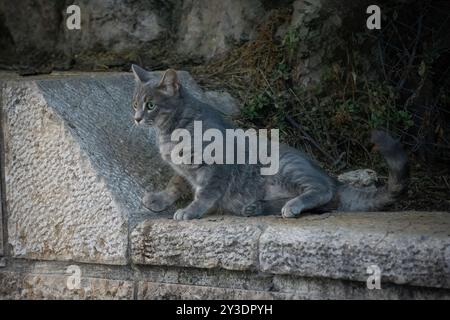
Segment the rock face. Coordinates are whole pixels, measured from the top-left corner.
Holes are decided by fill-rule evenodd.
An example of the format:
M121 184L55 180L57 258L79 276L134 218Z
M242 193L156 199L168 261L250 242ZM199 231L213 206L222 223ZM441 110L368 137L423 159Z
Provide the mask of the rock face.
M302 38L299 50L298 63L294 75L298 83L306 87L315 85L319 83L325 68L330 64L329 60L333 61L333 51L339 43L340 38L338 35L339 30L342 25L342 17L346 17L349 13L346 8L351 4L343 4L338 1L332 0L315 0L311 1L297 0L292 3L293 8L293 12L290 26L298 29L298 33ZM327 12L335 12L332 16Z
M166 54L176 53L185 59L200 58L208 59L227 50L237 43L250 39L256 25L265 11L260 0L237 1L201 1L183 0L155 1L83 0L76 3L81 9L81 30L70 30L66 28L67 7L75 3L68 1L51 2L39 0L19 0L14 3L6 1L0 2L0 39L6 43L0 50L5 55L6 61L18 63L39 63L33 55L45 56L44 60L52 60L57 65L58 56L64 55L67 59L100 67L104 63L113 64L136 60L138 54L152 59L157 56L163 59ZM112 61L102 57L103 53L118 57Z
M57 259L124 264L127 239L127 220L117 202L107 190L105 179L97 174L94 163L89 158L89 149L83 149L99 137L82 131L90 122L82 119L91 119L91 125L95 124L97 114L89 113L89 107L82 107L81 99L89 97L89 93L78 90L76 82L65 84L67 91L63 90L54 97L62 99L52 106L45 98L39 82L32 82L7 84L2 93L4 109L6 114L4 130L5 138L5 171L9 240L13 256L40 259ZM61 88L61 82L50 81L47 86L49 90ZM100 155L97 161L102 161L100 150L91 151L94 156ZM127 202L138 202L137 193ZM80 146L80 140L93 138ZM102 103L112 104L111 97ZM132 194L137 192L133 184ZM77 117L77 106L81 106Z
M5 54L4 58L8 63L8 60L16 61L20 60L16 55L23 55L29 50L34 50L34 55L46 54L57 46L59 31L61 27L62 12L64 9L64 1L52 2L25 0L19 0L15 2L4 1L0 2L0 38L4 38L5 44L0 50L0 53ZM14 56L6 56L6 54L12 55Z
M133 1L107 0L109 1L96 0L92 1L84 0L76 3L80 8L82 15L82 27L81 31L73 31L63 27L61 30L63 39L62 45L64 49L70 52L78 53L96 48L102 48L111 52L121 53L133 51L153 42L156 40L163 40L169 31L170 27L170 12L177 1L146 1Z
M252 36L252 33L259 20L264 13L264 9L260 0L253 0L241 1L237 0L225 1L215 1L203 0L199 1L189 0L185 0L183 4L178 34L179 39L178 48L179 52L193 56L198 56L208 58L223 53L234 44L249 40Z
M67 283L68 279L67 275L57 275L31 274L23 277L13 273L0 274L0 297L6 297L9 299L22 300L75 299L118 300L129 300L133 298L133 282L129 281L89 278L82 277L78 288L74 288L68 287Z
M140 200L146 188L161 190L171 173L163 163L154 144L154 134L152 130L133 127L131 97L134 84L133 76L126 74L99 74L74 77L5 82L1 93L4 115L6 196L8 216L8 238L13 256L35 259L68 260L113 264L125 264L128 241L128 226L132 213L142 209ZM210 101L186 72L180 72L181 83L206 102ZM215 100L226 111L237 109L228 95L214 94ZM153 77L155 82L160 78L161 73L156 72Z
M67 7L75 3L68 0L53 2L41 0L19 0L14 2L6 1L0 2L0 66L36 67L39 72L54 69L80 68L84 70L100 70L127 66L131 62L157 68L207 60L220 56L238 45L256 38L260 26L265 24L273 13L293 12L291 20L278 27L277 36L281 42L288 30L299 29L298 35L302 40L299 44L299 56L295 58L297 62L292 75L297 84L307 86L317 83L335 53L331 49L336 47L344 18L353 19L354 15L343 8L350 7L335 0L294 1L232 0L227 1L211 0L181 0L157 1L135 0L131 1L109 0L82 0L77 2L81 12L81 30L70 30L66 27ZM327 11L337 12L330 16ZM363 5L360 13L364 14Z
M61 1L55 2L27 0L20 0L14 3L5 1L0 4L0 14L4 20L4 32L12 37L10 45L15 46L16 55L27 55L30 50L39 53L45 53L55 57L60 53L64 53L74 58L76 54L93 51L99 52L106 51L113 53L129 53L149 45L156 40L161 40L166 37L170 27L170 14L176 1L125 1L111 0L105 1L97 0L91 1L83 0L76 3L80 8L81 14L81 30L69 30L66 26L66 20L69 15L66 11L68 6L72 5L74 1Z
M170 284L166 284L147 282L144 281L139 283L137 299L142 300L188 300L192 299L197 300L220 300L224 299L237 300L268 300L276 298L292 298L292 295L274 294L270 292L263 291L231 289L227 288L200 286Z

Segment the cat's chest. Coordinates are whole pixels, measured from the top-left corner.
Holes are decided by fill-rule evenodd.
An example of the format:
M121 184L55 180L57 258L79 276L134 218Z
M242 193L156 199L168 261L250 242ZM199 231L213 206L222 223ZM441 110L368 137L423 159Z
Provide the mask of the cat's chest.
M187 167L191 166L190 163L184 163L185 159L181 156L186 153L190 154L190 148L180 148L179 142L174 142L166 138L161 138L159 142L159 151L161 156L163 160L167 162L173 166L178 166Z
M163 160L169 164L174 170L176 172L180 175L184 177L194 186L198 185L197 176L199 165L192 164L188 163L184 163L179 161L174 161L172 153L175 147L177 146L178 142L173 142L168 139L159 139L159 151L161 156ZM190 151L184 150L190 154ZM180 151L180 147L176 150Z
M176 144L170 140L168 141L164 139L161 139L159 142L159 151L161 156L163 160L167 162L172 163L171 158L171 153L174 148Z

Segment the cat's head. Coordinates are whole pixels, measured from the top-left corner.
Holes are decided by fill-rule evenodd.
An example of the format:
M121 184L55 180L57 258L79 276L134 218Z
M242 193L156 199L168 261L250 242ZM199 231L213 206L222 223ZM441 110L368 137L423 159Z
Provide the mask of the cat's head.
M179 105L180 95L180 90L181 86L177 74L175 70L171 69L166 70L158 83L151 81L151 77L149 72L138 66L133 64L132 69L136 82L133 98L134 119L137 124L153 125L158 120L169 116L175 112L175 108Z

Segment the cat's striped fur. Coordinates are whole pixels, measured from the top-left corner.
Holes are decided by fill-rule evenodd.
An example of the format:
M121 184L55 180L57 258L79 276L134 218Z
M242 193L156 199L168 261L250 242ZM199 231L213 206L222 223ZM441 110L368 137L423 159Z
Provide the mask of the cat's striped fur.
M194 191L194 199L186 208L180 209L174 214L174 219L183 220L199 218L210 211L219 209L234 214L246 216L268 214L280 214L284 217L295 217L306 211L327 211L331 210L352 211L360 211L377 210L392 202L407 186L409 175L407 158L400 143L391 138L387 133L379 131L372 132L372 141L383 155L389 167L389 181L387 186L378 189L353 187L339 182L330 176L313 161L300 151L281 144L280 149L279 170L277 174L270 176L260 175L260 165L243 164L179 165L172 163L170 153L176 143L171 141L171 133L178 128L184 128L193 134L193 121L202 121L204 130L214 128L223 132L227 129L234 128L233 124L227 121L212 107L196 99L185 90L175 71L170 69L165 72L159 84L155 86L148 83L148 72L134 64L132 68L136 79L136 87L134 95L135 120L140 124L151 125L156 129L159 139L159 149L162 157L173 169L175 174L164 191L145 194L143 201L144 205L154 211L161 211L171 205L187 190Z

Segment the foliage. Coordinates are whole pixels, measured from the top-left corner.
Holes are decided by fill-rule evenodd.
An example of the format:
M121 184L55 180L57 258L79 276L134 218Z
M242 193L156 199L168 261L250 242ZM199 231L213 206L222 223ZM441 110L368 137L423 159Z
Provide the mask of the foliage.
M411 95L409 100L405 100L396 82L390 81L396 77L385 77L381 71L387 67L379 63L376 51L379 39L375 38L365 30L352 31L351 27L341 27L349 21L341 21L332 9L312 5L304 10L309 13L301 17L300 22L294 26L290 25L291 11L275 11L260 25L258 37L253 41L246 43L219 59L192 70L203 85L218 88L226 88L243 101L242 115L237 121L244 127L280 128L282 141L303 149L321 162L332 171L340 171L345 168L377 165L380 159L369 151L368 137L371 129L385 129L402 138L409 137L415 124L412 103L415 96ZM414 60L412 65L419 77L416 95L440 53L431 47L418 59ZM390 71L404 76L406 67L411 68L411 63L399 71L392 67ZM442 93L442 99L448 99L448 90ZM281 30L288 26L282 37L278 36Z

